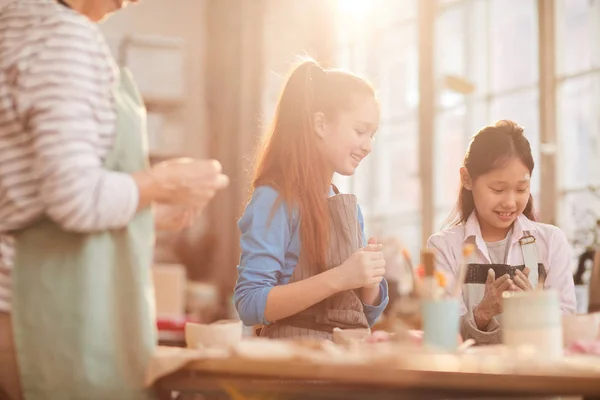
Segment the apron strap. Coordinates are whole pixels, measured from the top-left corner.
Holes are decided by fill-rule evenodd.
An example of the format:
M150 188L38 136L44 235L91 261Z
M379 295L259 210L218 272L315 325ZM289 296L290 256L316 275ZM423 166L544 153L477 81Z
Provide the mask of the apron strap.
M532 271L537 271L539 263L538 259L538 255L535 237L528 231L524 231L524 235L519 241L521 248L522 253L525 266L529 268L531 272ZM544 275L538 273L537 285L541 284L543 286L545 279L546 275L544 269Z

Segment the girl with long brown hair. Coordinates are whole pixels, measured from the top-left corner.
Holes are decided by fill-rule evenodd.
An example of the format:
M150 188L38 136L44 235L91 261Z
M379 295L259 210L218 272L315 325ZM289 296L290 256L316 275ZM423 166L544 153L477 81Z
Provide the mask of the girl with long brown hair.
M331 339L334 328L370 328L388 303L387 284L383 278L385 267L381 246L373 239L366 244L363 228L363 218L354 195L340 194L332 184L333 174L352 175L361 162L371 151L372 141L379 124L379 108L373 88L364 80L347 72L323 69L312 60L299 63L291 73L281 93L271 128L257 157L250 201L239 223L242 250L235 293L235 304L244 325L262 325L261 336L278 338L313 337Z

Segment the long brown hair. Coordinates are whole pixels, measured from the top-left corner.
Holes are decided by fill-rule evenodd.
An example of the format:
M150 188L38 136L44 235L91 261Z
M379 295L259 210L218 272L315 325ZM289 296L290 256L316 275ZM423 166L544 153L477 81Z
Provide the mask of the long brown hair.
M289 210L297 210L301 219L300 230L301 249L310 262L317 264L322 270L325 266L329 242L329 218L327 204L327 195L332 177L326 174L327 169L318 147L317 136L314 130L313 117L315 113L322 112L327 119L333 119L343 110L351 109L356 95L364 95L375 96L372 86L364 80L350 73L338 70L323 70L314 60L305 60L296 65L291 72L280 95L272 124L265 137L257 156L254 176L251 187L251 191L260 186L271 186L278 191L279 197L275 207L279 206L283 200Z
M531 176L534 168L534 162L529 142L524 135L524 129L515 122L507 120L501 120L492 125L484 127L472 138L464 159L463 164L473 180L501 166L513 157L517 157L528 169ZM461 184L459 196L455 208L446 221L445 225L457 225L466 222L471 214L475 209L473 194ZM537 220L531 194L523 212L526 217L533 221Z

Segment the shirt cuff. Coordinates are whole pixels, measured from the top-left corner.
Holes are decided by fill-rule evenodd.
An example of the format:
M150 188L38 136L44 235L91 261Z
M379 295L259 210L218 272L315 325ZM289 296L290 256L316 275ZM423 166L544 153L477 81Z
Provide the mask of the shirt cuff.
M268 296L273 287L269 286L261 289L260 295L257 301L256 309L256 313L259 324L265 325L269 325L273 322L268 321L265 316L266 305Z
M388 284L386 280L383 278L379 285L379 293L380 291L379 300L379 304L373 305L362 303L364 312L370 326L373 326L375 322L383 312L389 303Z
M472 309L470 312L462 317L461 326L461 333L464 340L471 338L475 340L477 344L497 344L502 342L501 334L501 327L496 317L492 318L485 328L484 330L479 330L474 319Z
M134 178L132 174L126 174L125 179L130 181L127 186L130 191L131 205L129 211L125 213L129 214L130 220L134 217L137 212L139 205L141 196L138 185Z

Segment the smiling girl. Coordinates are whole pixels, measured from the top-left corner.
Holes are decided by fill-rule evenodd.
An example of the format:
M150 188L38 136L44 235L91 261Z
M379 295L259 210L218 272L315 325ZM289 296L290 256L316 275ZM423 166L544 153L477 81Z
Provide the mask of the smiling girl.
M495 125L484 127L473 138L466 153L463 166L460 170L461 188L455 213L450 218L454 226L432 236L427 245L436 251L437 266L451 279L447 287L452 287L462 261L462 250L465 244L475 244L475 264L469 265L462 293L463 303L463 314L461 330L463 338L473 338L480 344L499 343L501 339L502 292L507 291L528 291L541 284L544 289L554 289L559 293L562 313L574 313L576 305L574 287L570 263L571 250L564 233L557 227L537 222L529 187L534 166L530 145L523 132L523 128L511 121L499 121ZM496 271L511 271L507 266L516 266L514 276L507 273L496 276Z
M323 69L313 61L304 61L293 70L281 94L272 128L257 159L251 199L239 223L242 251L235 290L235 304L244 325L263 325L259 335L274 338L290 338L307 337L331 339L334 328L370 328L388 303L387 282L383 279L385 264L380 245L373 240L365 243L362 215L354 195L340 194L332 183L333 174L352 175L362 159L371 153L373 139L379 123L379 107L372 88L367 82L347 72Z

